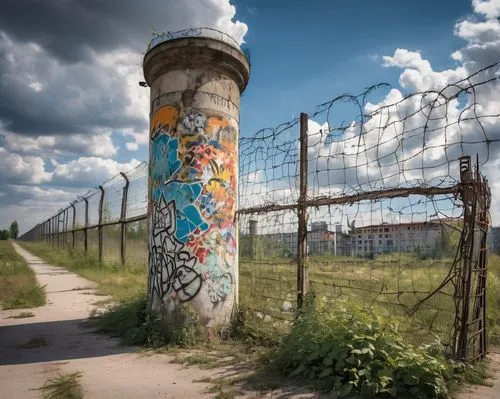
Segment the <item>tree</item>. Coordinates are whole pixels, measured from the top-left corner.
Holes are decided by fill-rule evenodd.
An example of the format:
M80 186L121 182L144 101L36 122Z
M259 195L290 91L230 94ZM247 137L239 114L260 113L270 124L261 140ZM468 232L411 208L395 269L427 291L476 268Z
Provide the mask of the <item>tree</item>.
M10 238L10 234L9 230L3 229L5 230L0 230L0 240L8 240Z
M18 224L16 220L12 222L9 229L10 233L10 237L13 239L17 239L19 231Z

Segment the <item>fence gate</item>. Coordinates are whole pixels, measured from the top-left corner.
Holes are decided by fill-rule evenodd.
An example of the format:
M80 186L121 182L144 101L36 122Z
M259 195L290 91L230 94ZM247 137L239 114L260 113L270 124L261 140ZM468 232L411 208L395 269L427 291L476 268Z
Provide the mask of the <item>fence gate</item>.
M487 235L489 223L489 210L491 195L487 181L480 173L477 160L475 172L471 164L471 158L467 156L460 159L460 198L463 203L464 211L463 227L459 247L458 260L455 264L455 299L456 315L454 329L454 345L453 352L456 358L466 361L471 361L485 357L487 349L486 316L487 255Z

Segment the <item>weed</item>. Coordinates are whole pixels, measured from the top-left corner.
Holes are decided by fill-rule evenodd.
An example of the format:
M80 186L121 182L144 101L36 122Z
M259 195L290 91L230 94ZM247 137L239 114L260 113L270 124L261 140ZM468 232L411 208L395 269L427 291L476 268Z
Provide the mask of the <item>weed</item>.
M20 346L20 348L27 349L33 349L46 346L48 345L46 338L42 337L33 337L28 341Z
M212 356L208 355L204 353L195 354L184 356L177 356L170 362L175 363L184 364L188 366L193 365L197 365L201 368L211 368L217 363L217 359Z
M218 380L214 382L211 383L213 383L212 387L207 391L210 393L214 393L215 395L214 399L232 399L236 398L236 394L235 390L230 387L228 387L226 383L224 381Z
M13 315L8 318L16 319L27 318L34 317L35 315L34 313L30 312L21 312L21 313L14 315Z
M44 385L40 389L43 393L43 399L81 399L84 397L83 390L80 380L82 376L82 372L74 372L76 373L61 375L63 374L58 374L57 376L46 381Z
M166 341L159 330L159 326L147 312L146 296L144 295L133 299L125 300L108 308L101 312L96 310L91 313L91 325L96 327L97 331L108 335L112 337L119 338L124 345L137 345L155 347L165 345Z

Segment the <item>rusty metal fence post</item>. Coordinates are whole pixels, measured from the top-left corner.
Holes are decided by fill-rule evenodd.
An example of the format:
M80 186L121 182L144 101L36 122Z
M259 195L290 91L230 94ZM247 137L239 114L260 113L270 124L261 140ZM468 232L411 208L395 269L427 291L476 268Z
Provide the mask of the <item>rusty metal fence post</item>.
M76 214L76 210L75 205L76 201L72 201L70 204L71 207L73 212L72 223L72 227L71 231L72 235L72 249L76 248L75 247L75 232Z
M307 182L308 176L308 157L307 153L308 149L308 115L305 113L300 113L300 147L299 170L299 178L300 190L298 202L298 235L297 240L298 244L297 249L297 309L299 314L303 310L304 298L307 291L307 272L306 268L307 246L307 194L308 186Z
M61 248L60 247L60 223L61 209L58 214L57 214L55 219L56 227L56 231L57 249Z
M65 211L65 217L64 236L64 245L67 249L69 240L68 239L68 235L69 213L70 207L67 207Z
M476 173L473 173L470 156L460 157L460 198L463 203L464 210L463 219L463 228L459 250L460 258L455 270L456 276L454 299L456 311L454 327L453 344L453 354L459 360L469 362L485 356L487 351L486 332L486 293L487 271L487 247L486 243L489 223L488 214L491 197L487 182L480 174L477 160Z
M83 231L84 233L84 251L85 257L88 253L88 219L89 221L88 214L88 199L84 196L82 198L85 203L84 220L84 227Z
M126 220L126 213L128 194L129 180L125 173L121 172L120 171L120 175L125 179L125 184L123 188L122 197L120 219L120 261L122 269L125 265L126 257L126 231L127 227Z
M102 263L103 257L103 230L102 226L103 208L104 198L105 192L103 186L98 186L98 187L101 193L99 202L98 217L98 252L99 262Z

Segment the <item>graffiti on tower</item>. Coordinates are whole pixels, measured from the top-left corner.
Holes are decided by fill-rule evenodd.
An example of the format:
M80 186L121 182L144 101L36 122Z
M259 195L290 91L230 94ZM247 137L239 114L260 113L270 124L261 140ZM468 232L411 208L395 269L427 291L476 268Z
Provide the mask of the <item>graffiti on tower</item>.
M234 268L236 257L236 243L234 217L236 208L237 166L236 161L237 123L230 118L210 115L193 108L180 111L174 106L168 105L159 109L154 115L151 122L151 158L150 167L151 229L149 266L152 278L151 290L162 299L170 298L182 302L189 301L203 292L215 308L234 293Z

